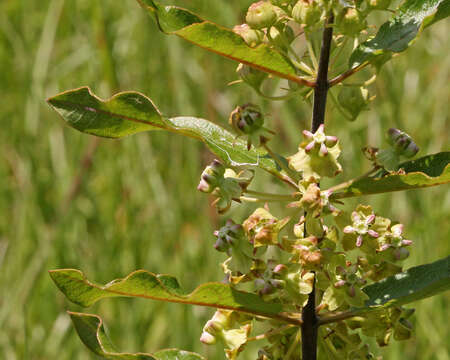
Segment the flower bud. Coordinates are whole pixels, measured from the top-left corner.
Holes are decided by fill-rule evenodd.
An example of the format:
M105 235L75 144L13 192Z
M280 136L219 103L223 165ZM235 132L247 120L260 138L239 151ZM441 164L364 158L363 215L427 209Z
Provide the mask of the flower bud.
M409 252L406 248L402 247L395 249L393 254L395 259L395 260L400 261L405 260L408 256L409 258Z
M336 22L339 30L342 34L347 36L354 37L358 36L361 31L366 28L367 24L359 11L353 8L345 8L338 17Z
M250 134L260 129L263 125L264 119L262 114L257 106L250 104L245 104L247 105L238 106L230 115L229 121L230 123L237 133Z
M200 343L201 342L206 345L212 345L216 343L217 341L216 337L207 332L202 332L200 339Z
M407 158L410 158L416 155L419 150L418 146L415 143L411 137L406 133L398 129L392 128L388 130L388 141L398 155L401 155Z
M250 5L250 6L246 15L246 21L249 26L253 29L260 29L267 28L271 26L275 23L277 19L277 15L273 5L267 1L259 1Z
M269 38L271 43L279 48L286 50L287 48L292 42L295 38L295 36L294 32L290 26L286 25L284 26L279 28L275 27L271 27L269 32L268 35Z
M233 30L236 34L240 35L247 44L248 46L253 47L254 47L261 43L264 36L264 35L261 31L252 29L248 24L243 24L239 25L236 25L233 29Z
M322 10L316 1L312 0L313 1L305 0L299 0L294 7L292 11L292 16L294 20L298 23L307 27L317 25L320 21L322 14Z
M220 180L224 175L225 171L225 167L218 160L214 160L210 165L206 167L201 176L200 182L197 188L198 190L203 192L208 193L212 192L219 184Z

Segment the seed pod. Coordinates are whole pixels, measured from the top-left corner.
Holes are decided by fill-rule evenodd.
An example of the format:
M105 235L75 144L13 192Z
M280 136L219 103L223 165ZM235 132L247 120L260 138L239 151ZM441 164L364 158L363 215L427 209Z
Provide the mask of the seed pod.
M275 23L277 19L277 15L273 5L267 1L259 1L250 5L250 6L246 15L246 21L249 26L253 29L260 29L267 28L271 26Z

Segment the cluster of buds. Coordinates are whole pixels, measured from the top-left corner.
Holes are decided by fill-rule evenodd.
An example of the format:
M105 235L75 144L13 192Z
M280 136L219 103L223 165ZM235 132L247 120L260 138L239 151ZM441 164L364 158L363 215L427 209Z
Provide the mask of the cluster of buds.
M403 261L409 256L409 251L405 248L413 243L411 240L404 239L402 235L403 231L403 224L398 224L392 225L389 219L375 215L370 206L360 206L351 214L352 224L348 225L343 228L344 235L343 240L343 245L345 250L350 250L358 248L366 254L371 264L379 264L384 261L394 264Z
M251 145L258 146L263 142L267 140L267 133L273 133L264 127L264 118L260 110L256 105L250 104L246 104L235 108L230 115L229 120L230 124L239 136L247 136L247 148L250 149Z
M215 344L218 340L222 342L226 349L227 359L232 360L236 359L244 344L246 343L252 327L250 317L233 311L222 310L218 310L208 322L204 326L200 339L201 342L207 345Z
M229 209L233 200L238 201L240 197L250 183L253 177L253 172L248 170L240 171L237 175L233 169L226 169L224 165L216 159L210 165L206 167L201 176L201 180L197 188L200 192L210 193L218 198L213 203L221 214Z
M326 289L321 302L326 305L330 311L347 308L348 306L357 307L363 306L368 297L361 289L367 282L360 270L359 266L348 261L346 261L344 266L340 265L336 266L333 273L333 283Z
M304 185L301 181L299 187L300 200L290 203L287 207L299 207L303 209L314 218L318 217L322 214L336 214L340 212L336 207L332 205L329 199L332 193L330 190L321 191L319 186L315 183L310 183L306 182Z
M327 177L331 177L335 176L343 170L337 160L341 151L339 146L338 139L334 136L327 136L324 132L324 127L322 123L314 134L306 130L302 133L305 140L300 144L298 153L288 157L289 165L291 168L302 173L305 180L311 182L318 182L322 176Z
M347 322L349 327L352 329L361 329L364 335L376 338L376 340L379 346L387 346L392 336L396 340L406 340L410 338L413 328L412 324L409 322L408 318L414 313L414 309L407 309L400 307L395 307L387 309L369 313L362 317L357 317L352 319Z
M276 266L274 261L268 261L264 270L255 276L255 285L256 289L262 298L267 301L277 299L286 304L302 306L306 303L307 299L313 288L314 280L314 273L306 271L298 264L291 263L287 264L277 264Z
M217 239L214 245L215 249L221 252L225 252L231 258L227 265L230 270L238 273L245 274L249 272L253 261L253 245L248 241L242 225L234 223L230 218L224 226L214 232Z
M411 158L415 156L418 152L419 148L411 137L406 133L398 129L390 128L387 133L387 138L390 148L386 149L379 150L376 154L376 160L387 170L391 171L396 170L402 158Z

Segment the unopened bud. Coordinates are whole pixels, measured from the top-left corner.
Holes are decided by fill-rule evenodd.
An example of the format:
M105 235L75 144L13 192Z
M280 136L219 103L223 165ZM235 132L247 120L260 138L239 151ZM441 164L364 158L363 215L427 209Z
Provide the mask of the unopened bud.
M409 252L406 248L402 247L401 247L394 250L394 256L395 260L399 261L404 260L409 256Z
M263 38L263 34L261 31L252 29L248 24L243 24L239 25L236 25L233 29L234 32L242 37L245 42L246 42L248 46L253 47L254 47L261 43Z
M250 5L250 6L246 15L246 21L249 26L253 29L260 29L267 28L271 26L275 23L277 19L277 15L273 5L267 1L259 1Z
M313 1L303 0L299 0L294 7L292 11L292 16L297 23L301 24L307 26L305 27L313 26L319 23L322 15L322 10L316 1L312 0Z
M217 340L216 337L207 332L203 332L201 335L200 340L203 344L207 345L211 345L215 344Z
M408 158L415 156L419 150L418 146L415 143L411 137L406 133L398 129L392 128L388 130L388 141L398 154L404 156Z
M357 10L353 8L345 8L340 15L337 20L338 27L340 31L344 35L355 37L359 35L359 34L367 25L366 21L362 17L361 13Z
M250 134L260 129L263 125L264 119L262 114L258 107L254 105L250 104L245 104L236 108L230 115L229 121L231 126L239 133Z

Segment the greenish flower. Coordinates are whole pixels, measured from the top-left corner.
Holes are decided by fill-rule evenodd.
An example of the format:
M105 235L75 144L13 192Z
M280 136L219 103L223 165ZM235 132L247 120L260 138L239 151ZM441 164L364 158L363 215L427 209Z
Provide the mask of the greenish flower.
M318 129L314 134L306 130L303 131L303 135L306 140L300 144L298 153L288 157L289 165L291 168L302 173L304 180L308 182L317 182L322 176L327 177L331 177L335 176L343 170L337 160L341 151L339 146L338 139L334 136L327 136L324 132L324 126L320 125Z

